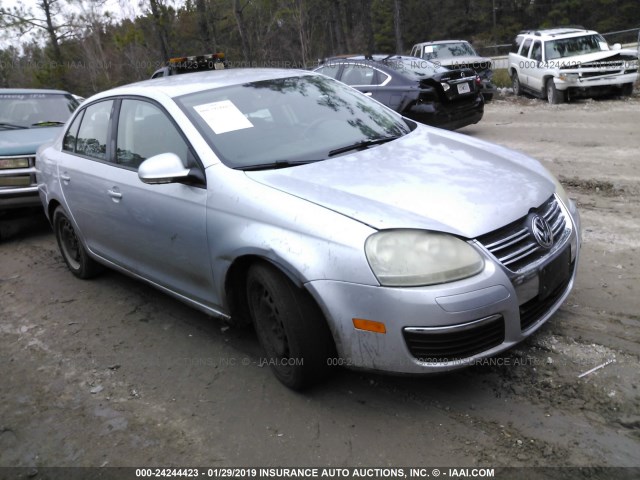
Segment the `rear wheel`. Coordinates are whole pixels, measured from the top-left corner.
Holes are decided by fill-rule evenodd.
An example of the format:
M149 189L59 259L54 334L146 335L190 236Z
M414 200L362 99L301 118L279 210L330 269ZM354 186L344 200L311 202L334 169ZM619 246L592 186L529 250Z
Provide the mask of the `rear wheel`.
M247 297L249 310L260 342L266 354L266 360L275 375L283 384L292 389L299 390L318 382L327 376L330 371L329 360L335 353L333 340L323 315L307 292L298 288L276 268L266 263L259 263L250 267L247 277Z
M523 93L521 85L519 79L518 75L515 71L512 75L512 83L513 93L518 96L522 95Z
M76 276L83 279L91 278L101 271L101 266L96 262L90 258L82 243L77 236L74 228L63 208L59 206L54 212L53 217L53 226L59 248L65 262L72 273Z
M559 104L564 103L565 99L566 99L565 92L557 90L553 77L547 80L546 86L547 100L550 104Z

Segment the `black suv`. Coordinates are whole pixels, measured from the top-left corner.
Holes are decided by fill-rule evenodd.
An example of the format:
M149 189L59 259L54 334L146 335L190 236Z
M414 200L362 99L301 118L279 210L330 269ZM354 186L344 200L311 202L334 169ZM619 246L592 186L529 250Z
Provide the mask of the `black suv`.
M358 56L327 59L313 71L327 75L355 88L409 118L433 126L454 130L480 121L484 111L484 101L479 89L480 79L472 69L449 70L426 60L407 56L376 56Z

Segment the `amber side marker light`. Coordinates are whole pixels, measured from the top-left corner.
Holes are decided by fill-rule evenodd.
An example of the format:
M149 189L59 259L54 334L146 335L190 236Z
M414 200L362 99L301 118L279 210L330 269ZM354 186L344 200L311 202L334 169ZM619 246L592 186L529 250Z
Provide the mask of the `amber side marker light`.
M384 323L365 319L353 318L352 320L355 328L361 330L370 331L375 333L386 334L386 328Z

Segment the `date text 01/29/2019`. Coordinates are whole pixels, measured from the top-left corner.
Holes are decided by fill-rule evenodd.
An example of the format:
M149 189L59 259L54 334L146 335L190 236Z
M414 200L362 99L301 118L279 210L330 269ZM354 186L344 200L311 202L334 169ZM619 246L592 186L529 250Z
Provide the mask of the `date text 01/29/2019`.
M360 467L340 468L234 468L216 467L218 468L146 468L136 469L136 477L165 478L200 478L257 479L267 478L282 479L335 478L353 478L357 477L373 479L394 478L433 478L442 476L457 477L477 477L492 478L496 474L493 468L474 469L464 468L457 469L453 468L444 469L432 468L366 468Z

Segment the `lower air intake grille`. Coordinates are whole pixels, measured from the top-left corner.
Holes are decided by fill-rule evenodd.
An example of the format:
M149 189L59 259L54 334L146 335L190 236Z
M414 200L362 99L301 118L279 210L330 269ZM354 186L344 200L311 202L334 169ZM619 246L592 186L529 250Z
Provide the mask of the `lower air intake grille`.
M403 333L407 345L412 355L419 360L428 363L443 363L470 357L488 350L503 343L505 338L505 330L504 319L500 314L481 320L463 325L447 328L404 328Z
M541 300L539 295L520 306L519 310L520 316L520 323L521 331L527 330L546 314L562 295L566 290L571 280L571 276L569 276L558 285L548 297L543 300ZM571 267L571 271L573 271L574 265L572 262Z

